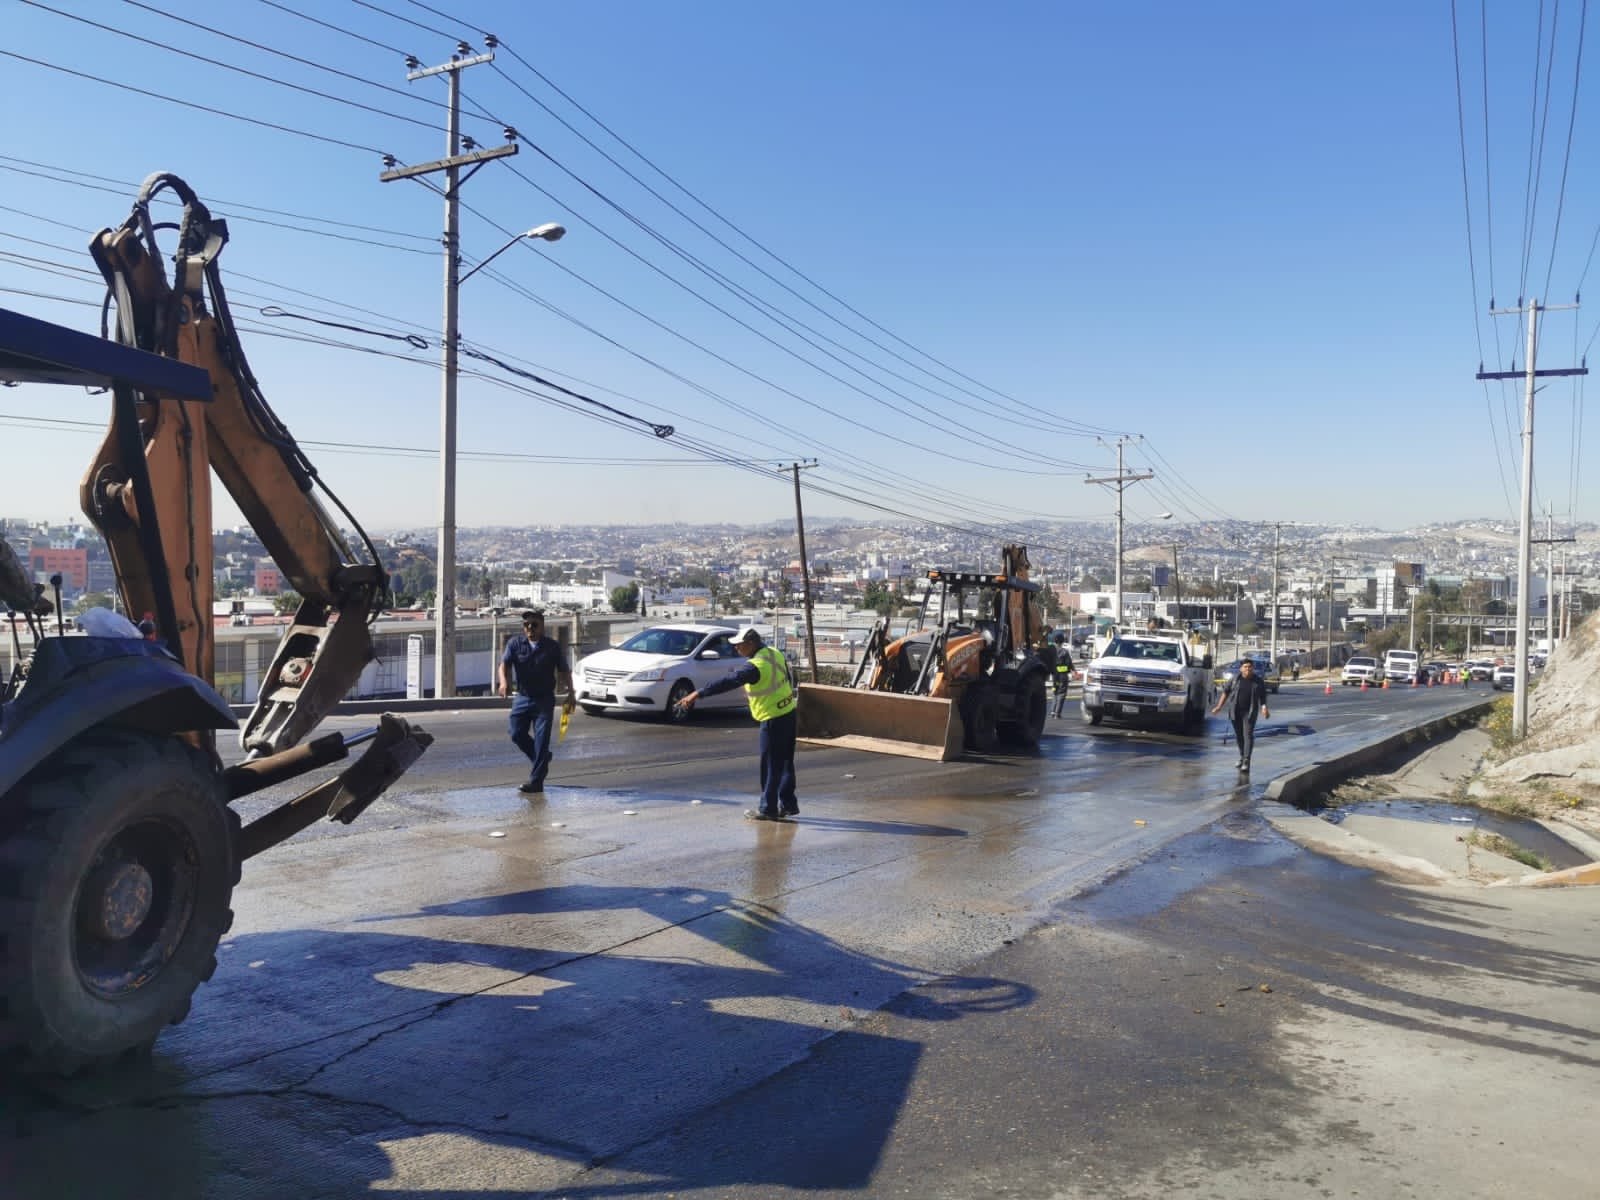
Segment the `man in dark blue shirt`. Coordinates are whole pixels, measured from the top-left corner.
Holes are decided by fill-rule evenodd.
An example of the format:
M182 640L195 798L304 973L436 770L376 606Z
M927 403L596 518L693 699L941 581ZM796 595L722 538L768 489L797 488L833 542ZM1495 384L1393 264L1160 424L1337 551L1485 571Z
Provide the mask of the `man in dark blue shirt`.
M1258 715L1270 717L1265 680L1256 673L1254 661L1247 657L1240 660L1236 676L1226 685L1212 710L1213 715L1227 705L1240 754L1237 770L1248 774L1253 749L1254 731Z
M566 692L564 707L569 713L575 706L575 686L559 642L544 634L544 613L536 611L523 612L523 634L513 637L506 645L498 669L498 694L503 697L516 693L509 720L509 738L529 758L532 767L529 779L517 789L524 794L541 794L552 756L550 743L558 678Z

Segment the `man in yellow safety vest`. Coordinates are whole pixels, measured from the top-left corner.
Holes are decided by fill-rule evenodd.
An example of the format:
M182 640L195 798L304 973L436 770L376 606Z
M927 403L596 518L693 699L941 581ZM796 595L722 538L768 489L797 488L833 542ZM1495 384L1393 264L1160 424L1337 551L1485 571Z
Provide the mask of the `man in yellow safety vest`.
M795 767L797 694L786 657L778 649L765 645L759 631L753 626L742 629L734 646L738 654L747 661L726 676L685 697L681 705L688 710L702 696L713 696L743 684L751 714L760 726L761 796L759 809L744 811L746 819L762 821L786 821L798 814Z

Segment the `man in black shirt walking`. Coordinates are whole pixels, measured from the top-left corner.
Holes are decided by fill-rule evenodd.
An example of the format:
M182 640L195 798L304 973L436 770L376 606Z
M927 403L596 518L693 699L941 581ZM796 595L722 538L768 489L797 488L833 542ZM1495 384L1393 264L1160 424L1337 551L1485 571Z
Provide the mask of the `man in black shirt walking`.
M507 727L512 741L531 761L530 778L517 789L526 794L541 794L552 756L550 743L555 711L556 682L559 678L567 693L564 707L569 713L577 701L573 680L560 644L544 634L544 613L535 611L523 612L523 634L509 639L498 667L498 695L504 697L516 692Z
M1248 773L1253 747L1254 730L1258 714L1270 718L1265 681L1254 671L1254 662L1248 658L1240 660L1237 675L1226 685L1211 713L1220 712L1226 703L1239 748L1240 757L1237 770Z

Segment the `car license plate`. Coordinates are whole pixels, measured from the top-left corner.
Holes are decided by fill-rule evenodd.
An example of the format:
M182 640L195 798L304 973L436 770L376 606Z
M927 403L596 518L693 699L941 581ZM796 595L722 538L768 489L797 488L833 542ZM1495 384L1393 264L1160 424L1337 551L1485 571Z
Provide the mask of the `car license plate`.
M1124 715L1138 715L1141 710L1140 706L1136 704L1128 704L1124 703L1117 706L1120 713Z

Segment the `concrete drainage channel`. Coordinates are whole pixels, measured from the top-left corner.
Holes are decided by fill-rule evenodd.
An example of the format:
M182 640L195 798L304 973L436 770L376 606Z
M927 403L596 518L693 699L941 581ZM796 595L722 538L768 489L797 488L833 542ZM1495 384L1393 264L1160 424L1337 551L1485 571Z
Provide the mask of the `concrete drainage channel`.
M1330 830L1348 823L1362 827L1349 844L1364 846L1355 853L1414 869L1430 883L1462 876L1463 866L1455 852L1461 842L1501 852L1528 851L1542 860L1543 870L1497 881L1545 887L1600 883L1600 841L1564 824L1559 829L1544 821L1514 817L1445 799L1395 798L1330 806L1325 803L1330 791L1358 774L1380 772L1420 756L1476 722L1496 701L1493 696L1468 708L1408 726L1367 747L1287 773L1269 783L1264 795L1300 810L1297 820L1287 815L1268 818L1285 833L1295 829L1338 856L1347 857ZM1466 874L1477 878L1468 853ZM1446 834L1443 838L1423 832L1430 828ZM1436 869L1435 863L1449 863L1445 870ZM1318 819L1310 826L1303 824L1309 817ZM1331 833L1314 834L1319 827Z
M1473 724L1493 706L1495 696L1469 707L1441 717L1435 717L1403 728L1374 743L1334 758L1317 762L1275 778L1266 788L1265 797L1311 811L1319 809L1318 798L1346 779L1381 765L1404 752Z

